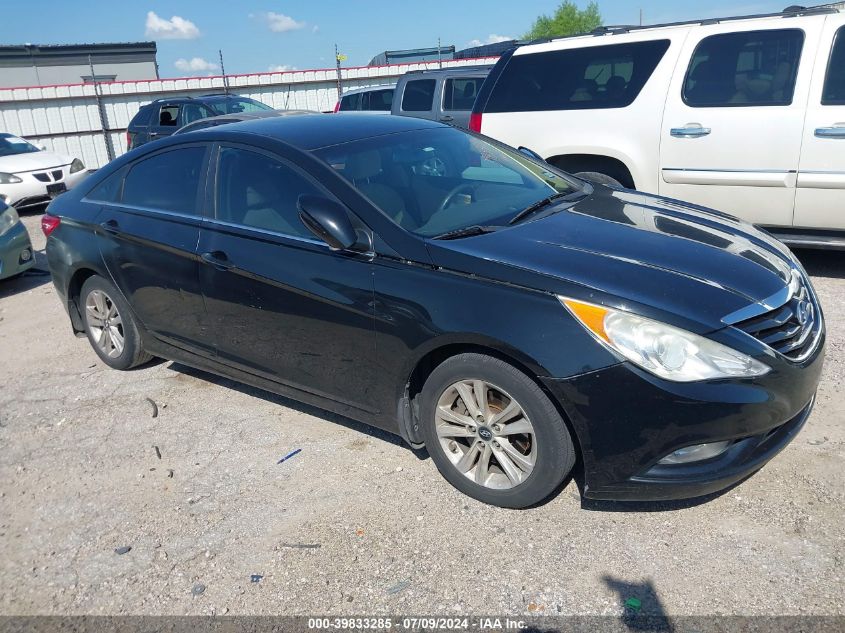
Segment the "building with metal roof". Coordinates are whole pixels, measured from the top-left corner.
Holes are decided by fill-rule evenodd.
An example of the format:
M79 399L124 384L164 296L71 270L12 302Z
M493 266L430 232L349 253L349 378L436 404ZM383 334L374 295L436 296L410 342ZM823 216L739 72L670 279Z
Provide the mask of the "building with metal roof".
M39 86L86 83L94 81L127 81L158 78L157 53L156 42L138 42L134 43L118 43L59 45L39 45L35 44L7 45L0 44L0 87Z
M446 46L388 51L383 52L377 55L369 62L368 66L381 66L391 64L404 64L417 62L438 61L445 61L454 59L456 50L454 45Z

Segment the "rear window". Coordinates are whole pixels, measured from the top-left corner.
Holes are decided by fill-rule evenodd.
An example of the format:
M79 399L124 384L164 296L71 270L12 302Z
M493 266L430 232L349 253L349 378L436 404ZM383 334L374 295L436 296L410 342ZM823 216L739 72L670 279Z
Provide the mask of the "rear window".
M408 112L427 112L432 109L436 80L431 79L407 81L402 99L402 110Z
M623 108L633 103L669 48L669 40L654 41L579 48L513 56L500 75L485 108L486 112L512 112Z
M845 105L845 27L841 27L837 32L828 68L823 91L822 102L823 105Z
M740 32L715 35L703 39L697 47L690 64L684 84L683 97L686 104L692 107L728 107L788 105L792 103L796 78L804 40L804 32L795 28L778 30Z
M369 110L378 111L391 111L394 89L386 89L384 90L378 90L370 93L370 97Z
M205 154L205 147L187 147L164 152L143 160L132 166L124 181L122 200L125 205L149 208L188 214L196 214L198 191L202 166Z
M358 94L353 94L342 97L339 110L342 111L355 111L362 110L362 99L365 93L356 93Z
M453 78L447 79L444 85L443 108L445 110L468 111L472 109L476 97L484 81L484 77L473 77L471 78Z

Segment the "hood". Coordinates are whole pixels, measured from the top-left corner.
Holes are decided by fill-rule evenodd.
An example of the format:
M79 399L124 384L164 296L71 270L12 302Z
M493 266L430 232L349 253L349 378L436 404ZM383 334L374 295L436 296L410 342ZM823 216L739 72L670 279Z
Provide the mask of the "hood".
M685 322L681 325L698 333L723 328L722 317L774 294L789 284L791 259L786 247L749 224L723 214L692 205L645 194L596 186L593 193L567 209L491 233L458 240L428 242L435 265L547 291L655 315L670 314Z
M20 154L10 156L0 157L0 172L13 173L21 173L41 170L63 166L70 164L73 159L67 156L44 151Z

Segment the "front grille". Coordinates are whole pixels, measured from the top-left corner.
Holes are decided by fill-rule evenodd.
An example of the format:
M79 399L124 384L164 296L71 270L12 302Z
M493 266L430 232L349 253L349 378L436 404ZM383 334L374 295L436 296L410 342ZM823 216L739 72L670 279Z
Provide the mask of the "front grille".
M61 169L59 169L51 172L54 180L57 181L61 180L63 176L63 173Z
M822 324L820 310L803 276L795 270L791 295L786 303L763 314L738 323L735 326L792 360L799 360L812 352L818 339Z
M50 178L46 172L42 173L37 173L33 174L36 179L42 182L50 182Z

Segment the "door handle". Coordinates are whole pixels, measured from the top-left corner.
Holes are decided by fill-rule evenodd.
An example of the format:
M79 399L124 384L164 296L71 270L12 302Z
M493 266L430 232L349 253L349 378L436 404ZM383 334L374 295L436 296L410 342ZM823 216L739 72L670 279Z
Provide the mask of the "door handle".
M839 139L845 139L845 125L838 126L817 128L815 131L815 136L820 138Z
M201 259L215 268L222 271L230 270L234 267L224 252L220 251L214 251L210 252L206 252L201 255Z
M679 128L671 128L670 135L677 138L697 138L709 135L712 131L711 128L702 127L700 124L694 123L690 123L683 127Z
M455 119L451 116L449 115L445 115L441 117L440 116L440 121L448 123L449 122L451 122Z
M114 219L110 219L101 223L100 226L107 232L113 234L119 232L119 223Z

